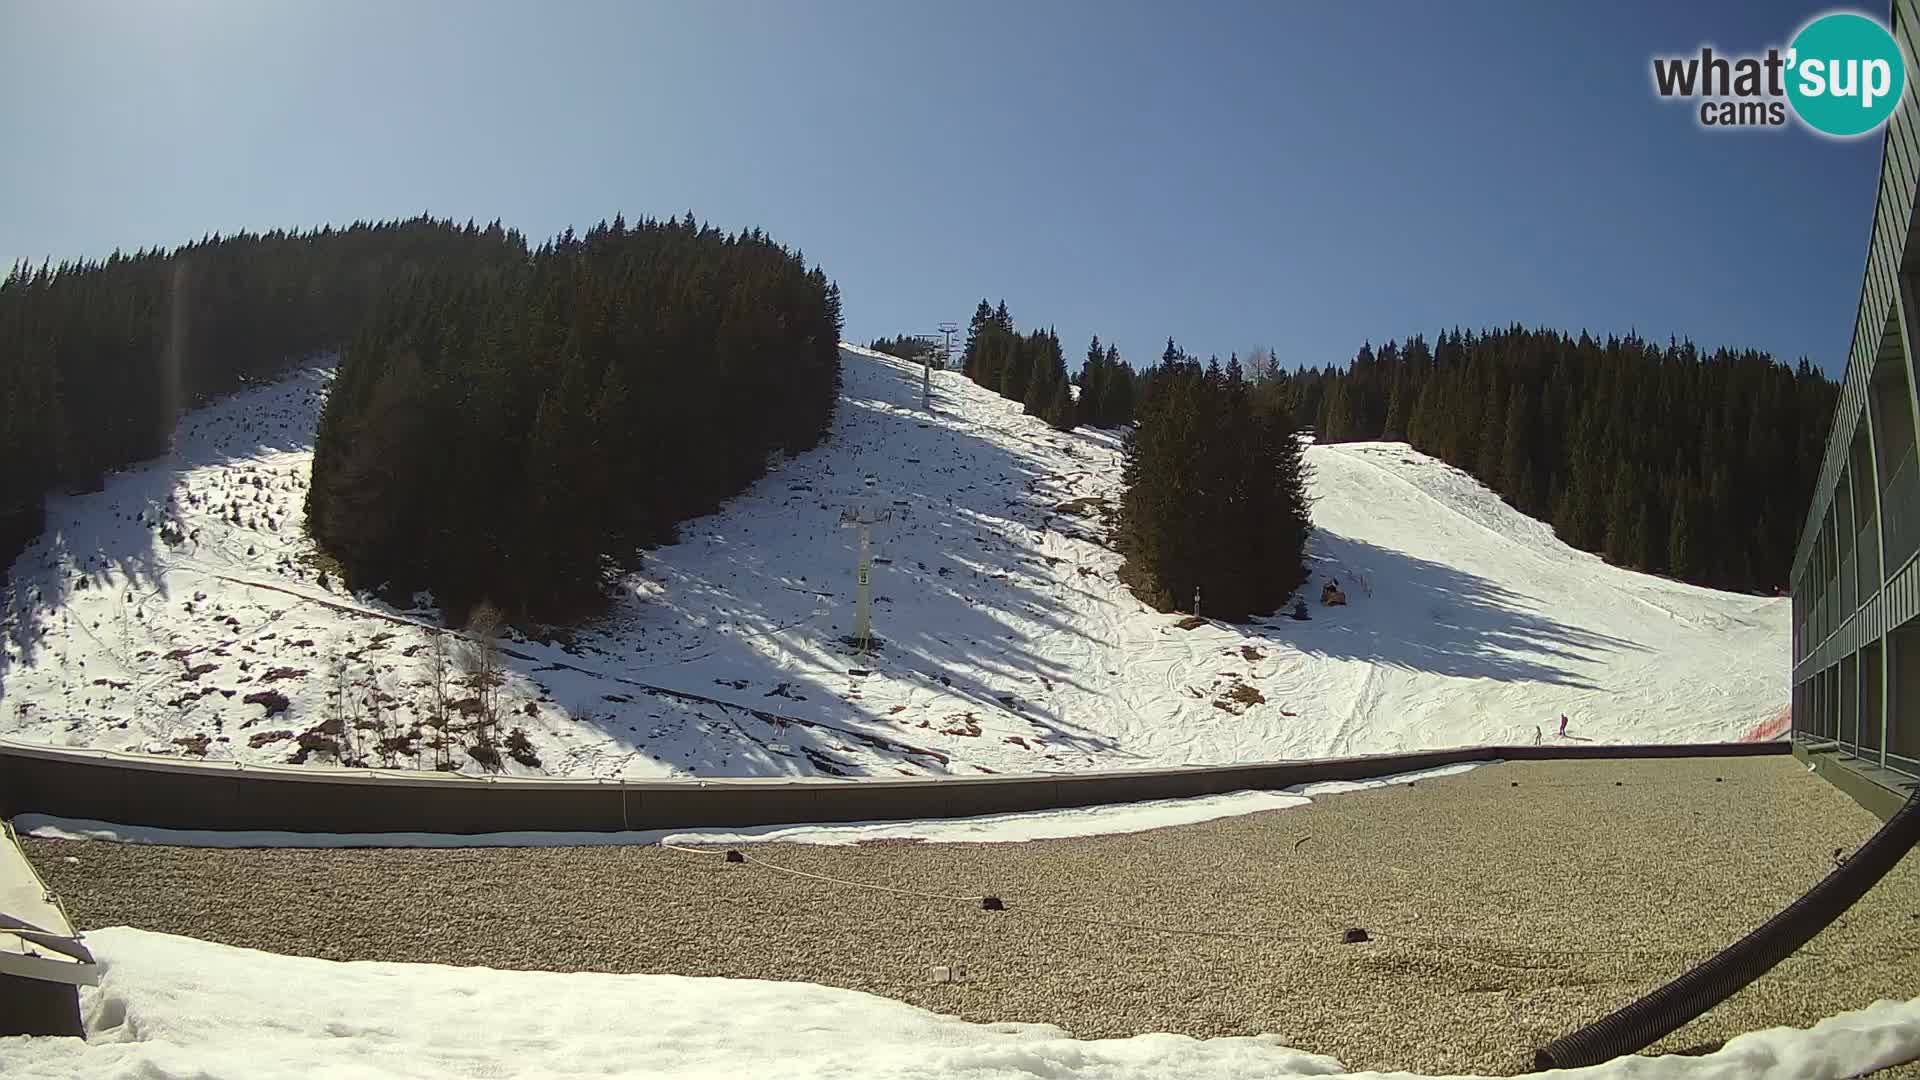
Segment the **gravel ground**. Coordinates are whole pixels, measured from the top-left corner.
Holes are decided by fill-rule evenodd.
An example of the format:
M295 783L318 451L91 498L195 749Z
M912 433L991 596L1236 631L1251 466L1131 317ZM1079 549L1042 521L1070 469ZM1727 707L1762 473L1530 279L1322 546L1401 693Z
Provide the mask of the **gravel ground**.
M1083 1038L1168 1030L1202 1036L1275 1032L1292 1046L1335 1055L1352 1068L1511 1073L1525 1068L1535 1047L1652 989L1769 917L1833 867L1836 847L1851 851L1879 822L1790 758L1510 763L1395 788L1325 797L1306 807L1131 835L1004 845L761 846L746 865L654 847L430 850L208 850L27 840L26 850L81 927L125 924L262 949L323 957L802 980L868 991L973 1020L1052 1022ZM1910 857L1843 920L1770 974L1655 1048L1699 1051L1744 1030L1802 1024L1879 999L1920 995L1920 856ZM1004 897L1006 906L901 896L784 874L764 864L926 892ZM934 964L966 964L970 983L933 984ZM1345 928L1366 927L1374 941L1342 945Z

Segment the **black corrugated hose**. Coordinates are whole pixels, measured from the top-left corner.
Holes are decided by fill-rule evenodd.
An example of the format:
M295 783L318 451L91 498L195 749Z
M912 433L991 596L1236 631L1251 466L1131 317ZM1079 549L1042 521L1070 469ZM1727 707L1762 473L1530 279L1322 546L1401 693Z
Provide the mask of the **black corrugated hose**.
M1553 1041L1535 1053L1534 1069L1573 1068L1596 1064L1640 1050L1704 1013L1775 966L1839 917L1880 880L1920 841L1920 788L1854 855L1800 898L1734 944L1650 994L1585 1027Z

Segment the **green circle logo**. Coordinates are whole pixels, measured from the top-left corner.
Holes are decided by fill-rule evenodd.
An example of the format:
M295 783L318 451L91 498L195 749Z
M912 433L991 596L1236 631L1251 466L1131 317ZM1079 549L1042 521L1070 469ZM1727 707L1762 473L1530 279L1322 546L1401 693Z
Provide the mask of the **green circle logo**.
M1788 55L1788 98L1799 117L1815 130L1833 137L1852 137L1879 129L1900 103L1905 87L1906 61L1898 44L1885 28L1866 16L1844 12L1825 15L1807 24L1792 41Z

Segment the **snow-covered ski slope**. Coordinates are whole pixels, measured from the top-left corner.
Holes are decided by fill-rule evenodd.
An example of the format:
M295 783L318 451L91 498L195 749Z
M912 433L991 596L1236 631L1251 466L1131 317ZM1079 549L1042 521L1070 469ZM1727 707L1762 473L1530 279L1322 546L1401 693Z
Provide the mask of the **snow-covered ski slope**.
M692 522L623 583L607 617L569 642L508 641L507 726L523 726L532 748L508 773L635 778L744 775L967 775L1194 765L1555 739L1564 712L1570 741L1647 742L1731 739L1771 733L1787 701L1788 600L1709 591L1615 568L1567 547L1462 473L1397 443L1312 447L1315 532L1309 620L1192 627L1143 607L1118 581L1107 521L1120 499L1120 437L1107 431L1057 433L955 373L934 373L932 412L921 409L919 367L847 346L842 398L828 442L781 465L718 513ZM0 667L0 735L38 743L265 762L288 761L302 733L326 729L344 665L353 699L383 699L391 731L404 737L427 713L432 608L397 609L323 579L301 527L314 421L329 375L317 367L191 413L181 424L173 456L110 477L103 491L51 500L48 533L13 566ZM858 531L841 525L845 510L893 515L873 530L874 655L850 651ZM1319 587L1331 575L1347 593L1347 607L1320 607ZM431 767L415 742L396 753L392 768ZM303 756L310 767L340 764L324 746Z

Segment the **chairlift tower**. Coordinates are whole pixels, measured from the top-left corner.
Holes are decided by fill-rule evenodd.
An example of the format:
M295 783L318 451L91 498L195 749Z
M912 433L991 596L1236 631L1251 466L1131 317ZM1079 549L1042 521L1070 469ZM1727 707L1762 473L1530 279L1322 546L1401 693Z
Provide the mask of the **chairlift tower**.
M922 362L922 410L931 413L931 397L930 374L933 366L934 354L939 340L933 335L921 334L913 338L920 346L919 352Z
M942 366L944 370L952 370L952 338L959 330L959 324L950 321L939 324L938 331L942 334L944 339L942 357Z
M863 654L870 651L874 639L871 626L871 593L870 576L872 527L891 521L891 510L875 515L863 510L845 510L840 519L842 528L859 528L859 552L857 568L857 604L854 630L850 640Z

